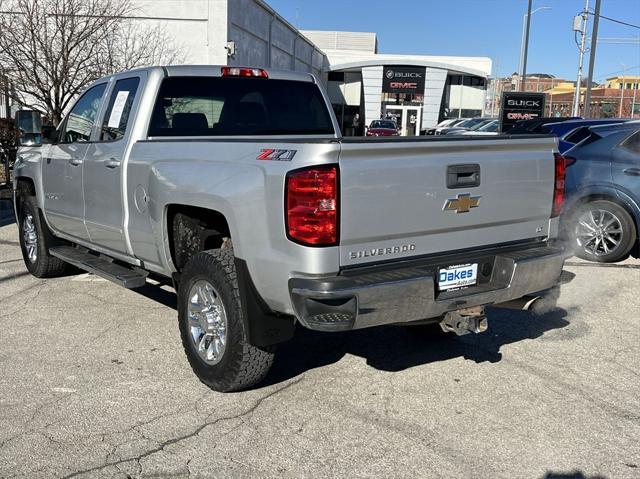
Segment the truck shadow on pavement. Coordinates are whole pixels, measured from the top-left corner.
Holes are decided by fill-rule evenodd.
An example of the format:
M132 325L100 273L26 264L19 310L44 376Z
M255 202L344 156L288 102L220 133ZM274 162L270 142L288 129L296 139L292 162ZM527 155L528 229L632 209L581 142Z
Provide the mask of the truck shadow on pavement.
M420 337L406 328L395 326L390 326L339 333L319 333L299 327L293 340L279 347L274 366L262 387L291 379L309 370L329 365L337 362L348 354L359 356L365 359L370 367L389 372L398 372L414 367L460 357L480 363L485 362L495 363L503 359L500 350L503 345L540 337L550 331L564 328L570 324L565 318L569 315L565 309L556 309L543 315L536 315L529 312L499 309L488 309L489 331L478 335L454 336L437 339L429 339Z
M501 349L503 345L514 343L528 339L536 339L551 331L564 328L570 324L566 318L569 314L566 310L558 308L540 316L526 311L492 308L488 308L489 330L479 335L454 336L434 339L425 338L411 332L409 328L388 326L337 333L325 333L308 330L301 326L297 326L294 338L278 347L274 366L265 380L258 388L290 380L310 370L334 364L347 355L355 355L366 359L367 365L376 369L391 372L398 372L414 367L461 357L480 363L485 362L496 363L502 359ZM134 291L166 306L176 309L176 297L173 291L149 285Z

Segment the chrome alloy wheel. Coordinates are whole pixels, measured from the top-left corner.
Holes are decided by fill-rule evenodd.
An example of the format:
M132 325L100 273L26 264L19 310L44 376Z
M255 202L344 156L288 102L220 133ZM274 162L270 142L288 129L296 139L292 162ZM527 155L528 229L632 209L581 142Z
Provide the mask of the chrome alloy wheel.
M227 336L227 318L224 306L221 298L212 284L205 280L198 280L191 288L189 292L188 317L192 344L200 357L207 365L214 365L220 362L225 351Z
M575 232L578 245L586 252L594 256L603 256L614 252L618 248L622 241L624 234L621 221L616 215L609 211L600 209L586 211L579 217Z
M22 226L22 230L24 242L24 246L27 253L28 258L31 263L35 263L37 259L37 254L38 240L36 228L34 222L33 216L29 213L23 220Z

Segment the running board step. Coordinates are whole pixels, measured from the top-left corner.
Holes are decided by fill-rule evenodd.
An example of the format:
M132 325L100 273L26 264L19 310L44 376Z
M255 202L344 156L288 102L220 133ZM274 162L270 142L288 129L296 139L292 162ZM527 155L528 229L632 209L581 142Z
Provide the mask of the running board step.
M148 273L140 268L123 266L112 262L111 260L103 256L97 256L85 250L69 246L50 247L50 254L74 266L113 282L128 289L132 289L141 287L145 285Z

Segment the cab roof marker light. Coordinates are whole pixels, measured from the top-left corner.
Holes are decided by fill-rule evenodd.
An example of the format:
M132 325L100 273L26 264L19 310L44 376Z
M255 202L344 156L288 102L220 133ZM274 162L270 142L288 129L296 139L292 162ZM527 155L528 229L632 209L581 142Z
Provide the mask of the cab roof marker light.
M242 77L263 78L268 79L268 73L263 69L240 67L222 67L221 70L222 77Z

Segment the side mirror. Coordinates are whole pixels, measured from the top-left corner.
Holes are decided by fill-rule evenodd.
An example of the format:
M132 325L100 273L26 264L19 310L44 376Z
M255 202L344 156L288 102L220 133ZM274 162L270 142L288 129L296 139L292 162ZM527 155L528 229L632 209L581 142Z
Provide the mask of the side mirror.
M33 110L21 110L16 112L15 123L18 134L17 142L19 146L40 146L42 143L42 122L40 113Z
M42 125L41 116L39 112L32 110L21 110L16 112L15 120L16 127L19 133L19 136L17 140L19 146L42 146Z

